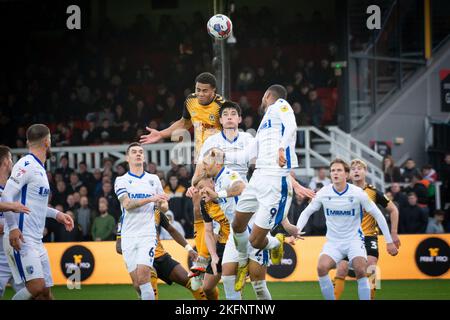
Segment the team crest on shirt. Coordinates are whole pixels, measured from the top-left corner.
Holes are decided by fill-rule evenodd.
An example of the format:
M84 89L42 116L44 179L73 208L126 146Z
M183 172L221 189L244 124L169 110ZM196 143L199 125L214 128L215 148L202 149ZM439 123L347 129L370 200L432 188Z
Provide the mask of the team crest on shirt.
M19 168L19 169L16 175L16 178L18 178L26 173L26 170L22 168Z
M154 181L149 181L150 186L154 187Z
M287 112L289 109L287 105L284 105L280 107L280 110L283 112Z
M128 180L129 184L132 184L132 180Z
M350 198L349 196L349 201L352 203L354 201L354 197L352 195Z
M34 270L33 266L28 266L27 265L26 270L28 274L33 274Z
M215 116L212 114L209 115L209 120L213 122L215 121Z
M233 172L230 176L230 180L233 180L231 181L238 179L238 174L235 172Z
M25 161L24 164L24 166L27 166L31 163L29 161Z

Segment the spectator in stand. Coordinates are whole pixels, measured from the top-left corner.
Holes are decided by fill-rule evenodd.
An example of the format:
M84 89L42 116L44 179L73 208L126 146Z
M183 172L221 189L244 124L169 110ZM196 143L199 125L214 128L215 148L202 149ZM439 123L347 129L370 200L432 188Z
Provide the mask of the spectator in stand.
M300 89L300 96L299 101L302 106L303 107L305 112L307 112L307 107L309 104L309 93L311 88L310 87L305 81L301 86Z
M444 160L443 167L441 171L442 187L442 193L441 191L442 197L443 206L444 208L446 203L450 203L450 152L445 154Z
M265 88L269 86L269 77L268 77L265 69L263 68L265 67L258 67L256 70L256 74L254 78L252 89L255 90L261 90L261 88Z
M122 126L117 128L118 132L118 142L123 144L127 144L132 142L134 139L136 135L136 131L131 125L129 120L124 120Z
M418 205L418 200L417 196L413 191L408 194L408 205L400 208L399 220L399 233L406 234L416 234L425 233L427 227L428 221L428 214L421 209Z
M79 208L78 207L75 201L73 194L69 194L66 199L65 206L64 206L66 211L74 211Z
M182 226L179 222L174 219L174 215L172 211L168 210L165 214L166 215L168 219L170 224L184 237L185 236L185 232ZM163 240L169 240L173 239L171 235L163 228L161 228L160 239Z
M176 197L182 198L186 192L186 188L182 185L180 184L177 176L174 175L169 177L169 182L164 189L164 191L169 197L169 199Z
M163 117L165 109L167 98L172 94L168 92L166 85L160 83L157 87L157 94L156 94L154 106L151 108L152 118L156 118L159 119ZM175 120L176 118L172 119Z
M287 94L287 99L286 99L292 106L295 102L299 102L301 98L300 95L299 91L296 90L294 86L295 85L289 84L286 86Z
M96 129L95 121L89 121L88 124L88 128L82 132L82 139L85 145L86 144L87 145L98 144L100 139L97 128Z
M431 183L435 183L438 179L438 177L437 173L430 164L429 164L422 166L422 173L423 179L427 180Z
M326 224L326 220L324 210L322 206L321 209L317 212L311 217L306 225L304 230L307 234L312 235L325 235L327 229ZM323 189L324 184L320 182L318 182L313 190L317 193L322 187Z
M179 165L173 160L171 160L171 168L167 173L167 179L171 176L175 175L178 176L178 172L180 165Z
M179 117L179 108L177 108L176 102L176 98L174 94L169 94L171 95L168 95L165 102L163 115L162 119L163 123L160 125L163 127L168 127L174 121Z
M65 206L66 204L66 199L68 195L66 188L66 183L63 181L59 181L56 185L56 190L55 194L52 195L52 205L56 207L58 205ZM63 208L62 213L64 210L64 208Z
M116 170L117 176L121 176L125 174L126 172L127 174L127 167L126 163L120 163L116 166Z
M26 132L25 127L21 126L17 128L16 137L16 147L19 148L25 148L26 146L26 140L27 140L26 136Z
M311 118L312 125L318 127L322 125L322 120L324 112L325 111L323 106L319 100L318 98L317 91L315 90L311 90L308 94L309 100L306 105L305 110L305 111Z
M182 165L184 166L180 166L178 172L178 179L180 184L186 188L189 188L191 185L191 177L189 172L186 167L186 166Z
M252 71L250 67L244 67L238 74L237 80L236 83L236 90L244 92L248 91L251 87L254 81L255 76L253 71Z
M110 124L110 120L106 119L104 119L103 118L101 127L97 128L97 135L98 135L100 139L100 143L105 145L109 144L113 144L115 140L115 132L114 128Z
M88 171L86 162L82 161L80 161L78 167L78 176L83 186L85 186L89 189L93 189L95 185L95 180L93 174Z
M91 234L94 241L103 241L114 240L114 234L116 227L115 219L108 212L108 201L104 198L99 198L98 205L99 211L99 215L95 218L93 222Z
M413 159L412 160L411 158L406 161L405 166L403 170L403 174L402 175L405 182L410 182L412 179L412 177L418 174L420 174L420 172L418 168L416 168L416 165Z
M121 214L120 205L114 192L113 191L111 182L104 182L102 186L102 191L98 197L97 199L104 198L107 200L108 204L109 212L114 218L117 222L119 219Z
M408 195L411 191L412 192L417 196L418 200L418 205L428 213L427 206L429 201L428 198L428 188L429 182L425 180L426 181L423 180L421 175L418 172L416 175L412 176L410 183L410 184L405 190L405 191ZM423 184L426 183L427 185Z
M441 210L437 210L434 212L434 216L429 218L428 223L426 230L427 235L428 234L438 234L445 233L444 227L443 224L445 217L445 212Z
M102 188L103 180L103 175L100 169L95 169L93 174L94 178L94 187L91 192L91 194L95 197L97 197L100 193Z
M148 173L152 174L156 174L158 170L157 164L153 162L148 162L147 171Z
M145 128L147 122L150 117L150 112L149 114L148 108L146 108L143 100L138 100L136 104L136 110L132 115L132 121L131 121L134 127L139 128Z
M328 177L328 169L324 167L322 167L317 170L317 175L310 180L309 187L310 189L314 190L319 187L317 186L320 182L322 185L322 187L331 184L331 180Z
M397 203L398 208L406 206L408 204L408 200L407 196L403 191L402 193L401 187L399 183L392 183L390 190L392 194L393 197L393 201Z
M117 104L115 108L114 117L114 125L119 128L122 127L123 123L127 120L124 111L122 104Z
M75 242L82 241L82 235L80 227L77 222L75 218L74 212L70 210L69 210L65 212L65 213L71 216L74 222L74 228L70 231L66 231L65 226L61 224L56 224L57 228L55 234L55 242Z
M76 220L81 229L82 233L82 241L88 241L92 240L91 235L91 226L95 216L95 211L89 207L89 200L87 196L82 196L80 200L80 206L76 211L75 209L75 214Z
M79 192L80 189L83 184L80 180L78 175L76 172L72 172L70 175L70 182L67 189L69 193Z
M385 178L385 182L391 182L389 183L396 182L401 182L403 181L402 176L400 170L400 168L396 167L393 159L391 155L386 155L383 160L382 168L384 173Z
M70 168L68 164L68 158L66 155L62 155L60 159L60 167L55 170L55 174L61 174L65 182L68 183L70 182L70 176L74 171L74 169Z
M321 62L320 67L317 71L317 75L316 79L317 83L315 83L316 87L322 88L329 87L333 86L333 71L330 67L330 62L326 59L322 59Z
M289 221L290 221L294 224L296 224L301 213L307 206L308 204L308 199L303 197L296 194L294 194L294 195L290 209L288 213Z

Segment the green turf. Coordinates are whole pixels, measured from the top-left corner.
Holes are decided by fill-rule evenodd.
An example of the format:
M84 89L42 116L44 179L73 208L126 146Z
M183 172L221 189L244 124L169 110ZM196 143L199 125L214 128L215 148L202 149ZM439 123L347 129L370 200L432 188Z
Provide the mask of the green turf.
M450 299L450 280L403 280L399 281L382 281L381 288L376 294L376 299L380 300L403 299L413 300L417 299L434 300ZM57 286L52 289L55 299L64 300L84 300L100 299L115 300L138 299L131 285L82 285L80 289L69 290L64 286ZM267 284L274 300L275 299L297 300L318 299L322 299L319 286L317 282L272 282ZM179 299L193 299L191 295L185 288L175 284L170 286L166 285L159 285L159 289L160 299L174 300ZM357 290L355 281L347 281L343 298L352 300L357 298ZM251 286L248 282L244 290L244 299L255 299ZM10 299L13 294L12 288L7 288L3 299ZM220 283L220 298L224 299L224 294L222 285Z

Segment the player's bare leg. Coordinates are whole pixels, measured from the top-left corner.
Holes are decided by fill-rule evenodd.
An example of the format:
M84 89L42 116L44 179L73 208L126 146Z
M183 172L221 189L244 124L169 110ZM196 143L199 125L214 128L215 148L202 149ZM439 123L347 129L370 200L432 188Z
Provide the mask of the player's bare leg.
M194 238L197 252L199 256L197 261L193 263L193 268L203 271L199 275L191 278L191 284L194 291L199 289L202 285L204 273L208 264L209 258L209 252L206 245L205 241L204 230L204 225L203 218L201 214L200 203L201 198L199 193L192 194L194 218Z
M137 265L136 269L130 273L133 283L134 287L140 296L142 300L154 300L155 298L154 292L151 283L151 267L144 265Z
M52 295L51 288L47 287L45 287L43 292L34 299L37 300L54 300L53 293Z
M239 264L236 276L235 291L241 291L243 286L244 285L248 270L248 247L249 239L248 224L251 218L254 213L250 212L247 213L236 211L235 216L232 223L233 233L233 238L237 250L239 255L238 258L238 264Z
M188 272L179 264L173 268L169 276L169 279L176 283L185 287L189 290L190 290L192 294L196 300L206 300L206 296L202 287L199 288L195 290L192 289L191 284L191 278L188 277Z
M328 273L332 269L336 267L335 261L329 256L323 253L319 258L317 269L318 274L319 278L319 282L322 294L326 300L335 300L333 285Z
M272 264L276 265L280 264L283 256L283 252L284 234L277 234L276 237L268 236L270 229L265 229L260 227L255 224L251 232L249 239L251 246L257 249L271 250L271 254Z
M336 300L340 299L344 290L345 284L345 279L348 274L348 262L344 260L343 260L338 263L338 264L334 281L334 291Z
M251 281L257 300L272 300L271 295L267 287L266 280L267 267L261 265L255 261L251 260L249 262L249 273Z
M227 301L228 300L242 300L241 291L236 291L235 288L236 279L236 275L238 271L238 263L236 262L230 262L228 263L222 264L222 279L225 293Z
M34 279L27 281L25 287L18 291L12 298L12 300L26 300L35 299L39 297L42 297L44 301L44 299L43 295L46 287L45 286L45 280L42 278L36 278L38 279Z
M360 300L370 300L370 288L369 281L367 277L367 260L363 257L355 257L352 261L351 263L353 268L355 272L355 274L358 284L358 295Z
M369 280L370 287L371 289L371 297L370 295L371 300L375 300L376 286L376 276L377 278L376 267L378 262L378 258L373 256L368 255L367 266L367 271L366 273Z
M219 295L219 291L217 287L217 285L219 282L221 278L221 273L217 273L216 275L206 273L204 279L203 285L203 289L205 293L208 300L218 300Z

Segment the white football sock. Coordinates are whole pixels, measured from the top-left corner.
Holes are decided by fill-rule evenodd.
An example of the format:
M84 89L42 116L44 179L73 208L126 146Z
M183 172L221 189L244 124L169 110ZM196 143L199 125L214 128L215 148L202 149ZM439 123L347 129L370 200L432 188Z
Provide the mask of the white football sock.
M242 292L238 292L234 289L236 277L235 275L232 275L228 276L223 276L221 277L223 282L224 289L227 301L228 300L242 300L241 293Z
M24 287L15 294L12 298L12 300L30 300L32 298L32 294L28 291L26 287Z
M264 250L268 250L276 248L280 246L281 242L276 238L272 236L267 236L268 242Z
M154 290L153 289L150 283L146 283L139 286L141 293L141 299L144 300L155 300Z
M260 280L258 281L253 281L251 282L255 293L256 295L257 300L272 300L271 295L267 287L266 281L264 280Z
M367 277L364 277L357 280L358 286L358 295L360 300L370 300L371 293L369 281Z
M322 294L326 300L335 300L334 289L333 284L328 274L327 276L319 277L319 282L322 293Z

